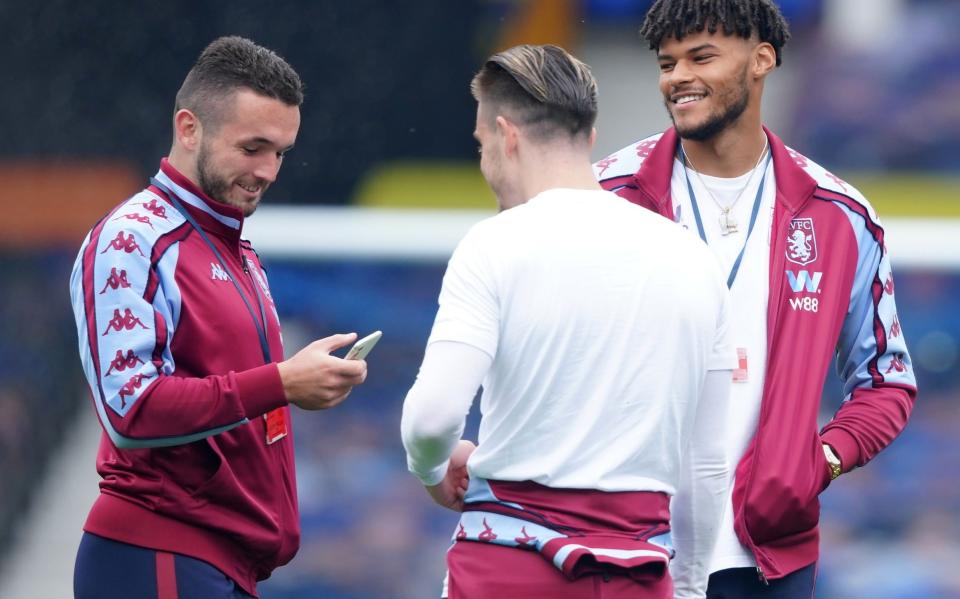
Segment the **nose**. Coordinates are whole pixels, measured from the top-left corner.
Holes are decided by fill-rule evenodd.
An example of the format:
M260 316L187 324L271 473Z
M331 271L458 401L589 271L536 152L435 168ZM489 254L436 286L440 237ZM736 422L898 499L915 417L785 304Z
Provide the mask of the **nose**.
M262 160L258 162L253 174L258 178L272 184L276 180L282 161L281 157L271 153L265 156Z
M688 66L686 60L679 60L670 71L667 76L669 85L674 88L678 87L693 80L693 72Z

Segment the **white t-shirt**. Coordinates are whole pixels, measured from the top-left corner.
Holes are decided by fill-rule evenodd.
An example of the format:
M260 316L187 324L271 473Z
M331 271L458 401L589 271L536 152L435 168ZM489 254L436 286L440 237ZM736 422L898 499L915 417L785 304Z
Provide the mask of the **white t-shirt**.
M707 369L732 369L735 355L727 336L727 294L723 276L706 247L670 221L604 191L552 189L474 226L456 249L444 278L438 314L428 344L456 341L480 349L493 359L483 385L479 445L467 464L472 476L501 480L531 480L556 488L675 492L682 450L688 441Z
M729 469L732 474L756 431L760 408L767 353L767 313L769 290L769 247L776 187L772 162L764 164L737 178L720 178L689 172L689 181L693 188L708 244L726 279L746 241L747 245L736 277L730 291L730 312L731 342L741 358L746 358L746 381L741 370L735 372L728 403L726 440ZM731 484L711 565L711 571L737 567L752 567L756 565L753 555L741 545L733 529L732 484ZM697 238L698 232L683 166L679 160L674 160L671 190L675 203L676 219ZM738 224L738 232L722 235L720 223L721 211L709 194L726 207L733 202L743 190L731 212ZM748 241L747 233L751 213L762 177L765 184L756 222Z

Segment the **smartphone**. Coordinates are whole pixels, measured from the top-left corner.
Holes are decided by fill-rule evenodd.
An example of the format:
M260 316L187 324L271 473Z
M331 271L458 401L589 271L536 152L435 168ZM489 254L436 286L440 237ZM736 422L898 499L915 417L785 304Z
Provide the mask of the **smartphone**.
M382 331L378 330L357 341L351 348L346 355L344 359L351 360L351 359L362 360L367 356L382 336Z

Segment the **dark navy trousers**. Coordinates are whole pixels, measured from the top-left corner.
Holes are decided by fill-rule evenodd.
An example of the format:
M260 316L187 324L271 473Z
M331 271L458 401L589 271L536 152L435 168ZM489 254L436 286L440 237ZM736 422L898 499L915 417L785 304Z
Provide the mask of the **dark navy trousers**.
M706 599L812 599L814 595L816 572L816 562L783 578L769 581L769 586L761 582L756 569L746 567L721 570L710 575Z
M74 599L251 599L252 595L246 593L218 569L203 561L181 555L144 548L119 542L84 532L78 551L74 574Z

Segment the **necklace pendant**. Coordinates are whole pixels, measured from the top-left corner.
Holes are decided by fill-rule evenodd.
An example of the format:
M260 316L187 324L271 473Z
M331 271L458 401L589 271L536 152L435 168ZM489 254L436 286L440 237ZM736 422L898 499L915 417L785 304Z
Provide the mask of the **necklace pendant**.
M729 212L722 212L720 216L720 221L721 231L724 236L737 232L737 222L735 217L729 214Z

